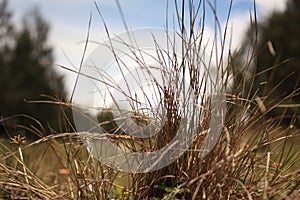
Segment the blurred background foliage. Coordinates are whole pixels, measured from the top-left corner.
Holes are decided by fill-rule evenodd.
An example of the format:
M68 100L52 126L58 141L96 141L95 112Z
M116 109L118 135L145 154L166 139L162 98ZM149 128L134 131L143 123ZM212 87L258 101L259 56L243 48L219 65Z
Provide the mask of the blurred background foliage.
M19 127L30 127L32 124L40 130L43 129L43 133L48 134L52 131L62 131L60 117L64 114L62 107L49 103L33 103L28 101L66 101L66 92L64 88L63 76L57 73L53 64L54 59L51 46L48 41L50 26L46 20L42 16L38 9L34 9L24 16L22 24L18 27L12 20L12 14L8 7L8 0L0 1L0 115L3 119L8 118L10 120L4 120L4 124L7 132L13 133Z
M300 28L299 24L300 18L300 1L294 0L288 0L286 10L282 12L276 11L262 21L254 21L250 24L241 48L236 50L231 56L231 65L234 76L234 85L244 85L240 83L246 83L246 87L240 89L240 94L244 94L244 98L250 99L257 103L263 102L262 111L267 110L266 117L276 119L283 125L296 124L299 128L300 122ZM251 60L250 65L247 60Z

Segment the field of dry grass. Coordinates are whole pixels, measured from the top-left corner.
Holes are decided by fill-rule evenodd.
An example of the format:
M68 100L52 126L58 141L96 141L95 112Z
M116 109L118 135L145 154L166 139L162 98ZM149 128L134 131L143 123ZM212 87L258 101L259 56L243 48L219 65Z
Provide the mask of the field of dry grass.
M225 87L226 104L225 117L220 136L216 144L206 156L199 158L199 150L210 128L211 112L213 105L208 97L201 107L206 111L201 122L197 122L197 129L190 148L186 151L174 162L158 170L145 173L127 173L121 172L104 165L92 155L88 153L79 136L79 132L72 133L49 134L35 141L28 141L17 133L13 133L15 137L0 141L0 198L5 199L151 199L175 200L180 199L250 199L300 199L300 131L293 121L288 125L282 125L284 114L278 119L271 119L266 116L269 111L280 104L280 102L271 108L264 106L264 100L251 97L245 92L255 79L246 77L253 54L249 55L241 67L239 75L246 75L237 81L229 59L225 59L225 50L223 32L216 27L216 35L221 34L221 39L215 38L214 44L221 44L218 48L219 54L215 55L212 50L208 52L210 59L216 60L216 66L205 66L206 68L215 67L215 74L222 74L218 78ZM206 98L201 92L202 84L210 74L206 77L202 77L196 66L202 64L202 49L200 48L204 29L202 22L198 22L200 14L191 7L189 11L189 25L185 27L185 20L179 16L187 10L177 7L177 20L181 29L178 33L181 37L186 48L184 63L175 63L176 55L171 56L172 72L176 78L184 71L191 74L190 81L188 88L191 93L191 98L197 102L201 95ZM142 151L149 152L149 143L153 142L153 148L160 148L173 138L182 114L177 106L179 99L175 96L181 92L183 81L172 81L166 88L167 94L162 94L166 111L166 124L163 128L160 135L149 140L145 141L131 137L124 139L124 135L111 134L109 130L104 133L113 141L132 151ZM113 121L107 121L106 124L113 124ZM183 28L189 26L189 31Z
M136 199L152 197L170 199L192 198L213 199L239 199L243 198L254 199L260 198L269 199L280 199L288 196L292 199L299 199L299 186L300 162L299 155L300 143L299 130L274 128L266 131L266 135L260 142L258 129L247 130L243 137L231 143L236 146L228 146L228 140L234 137L223 138L214 151L203 160L192 161L193 151L187 153L176 162L161 170L144 174L133 174L119 172L104 166L98 161L90 156L80 141L72 134L55 139L50 136L48 140L36 142L34 145L29 142L20 145L6 140L1 140L0 157L0 183L1 187L0 196L4 198L10 198L59 199L63 198L67 199L90 198L107 199L111 198L124 199Z

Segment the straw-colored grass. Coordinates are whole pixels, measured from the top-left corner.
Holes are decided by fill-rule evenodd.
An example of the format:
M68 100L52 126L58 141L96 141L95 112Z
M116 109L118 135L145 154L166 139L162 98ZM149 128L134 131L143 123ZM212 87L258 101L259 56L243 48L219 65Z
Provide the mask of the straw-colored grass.
M247 76L251 60L246 58L238 73L232 69L230 55L226 55L225 44L226 34L218 28L219 23L216 15L216 35L221 33L221 37L214 38L214 49L218 50L219 54L215 55L212 49L209 53L215 61L215 70L226 89L226 97L227 101L226 116L221 136L212 150L203 158L199 158L199 150L208 129L210 119L209 115L205 115L191 146L180 158L171 164L156 171L145 173L123 173L110 168L104 165L87 152L78 136L86 133L73 133L51 134L36 141L24 143L22 137L16 137L12 139L13 144L6 140L1 141L0 152L0 198L15 199L182 199L300 199L300 167L299 154L300 130L291 123L289 127L282 127L279 120L266 119L266 114L271 108L266 108L263 100L251 97L245 93L253 80ZM162 97L166 100L164 105L167 111L166 124L159 135L147 140L138 139L118 133L118 128L115 122L109 116L109 111L104 110L100 122L108 137L117 144L133 151L147 151L159 149L174 137L182 113L178 111L176 95L180 87L180 82L172 82L166 89ZM201 95L197 87L203 79L195 66L201 62L199 45L205 45L201 43L204 29L204 18L199 17L200 13L195 10L199 6L205 16L205 8L214 11L213 5L204 6L202 0L193 8L189 7L189 25L185 25L184 15L187 9L177 7L178 22L181 29L180 34L188 50L183 63L174 63L174 75L184 69L191 74L190 89L195 90L195 96ZM147 119L138 113L136 118L143 124L147 123ZM203 107L211 110L211 103L203 103Z

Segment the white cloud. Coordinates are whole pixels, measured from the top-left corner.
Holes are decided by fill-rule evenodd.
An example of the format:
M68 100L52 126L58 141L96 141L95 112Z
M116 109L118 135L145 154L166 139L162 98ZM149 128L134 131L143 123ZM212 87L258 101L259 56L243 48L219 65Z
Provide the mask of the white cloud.
M75 71L79 68L83 53L88 30L88 26L78 26L68 25L61 23L56 22L52 27L51 32L50 39L50 43L53 44L54 49L55 63ZM86 59L93 51L98 46L97 42L101 42L106 38L106 33L103 28L102 30L96 23L91 26L88 47L85 54ZM62 72L65 76L65 81L69 91L71 90L74 84L77 74L62 68L58 68L58 71ZM124 31L123 28L124 27L116 26L110 31L114 34L119 33Z
M260 15L265 16L269 14L273 11L275 10L279 11L283 11L286 7L286 4L287 0L256 0L257 5L258 5L261 10Z
M228 29L229 33L232 37L232 44L231 49L238 47L240 43L245 36L248 26L249 28L250 20L250 13L248 12L236 12L231 16ZM257 8L257 13L258 21L260 21L271 14L274 11L282 11L286 8L286 4L287 0L256 0ZM245 1L249 1L251 0L247 0Z
M232 16L229 22L228 31L228 39L231 39L231 49L235 49L235 48L239 47L240 43L243 39L245 36L245 34L250 23L250 18L249 13L242 13L244 14L239 13L233 16Z

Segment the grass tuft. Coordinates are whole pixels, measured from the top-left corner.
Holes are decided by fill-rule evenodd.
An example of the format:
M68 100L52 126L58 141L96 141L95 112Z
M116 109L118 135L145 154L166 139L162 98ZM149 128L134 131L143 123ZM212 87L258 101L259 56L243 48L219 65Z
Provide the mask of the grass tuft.
M170 41L170 52L165 52L157 45L156 49L158 61L162 66L162 73L169 70L166 63L170 63L172 79L165 85L157 85L160 89L158 94L161 100L161 106L166 109L166 122L161 131L153 137L144 139L125 134L119 126L118 120L122 120L122 115L114 117L112 108L105 106L98 114L99 125L103 128L105 135L113 142L121 147L134 152L148 152L159 149L172 140L178 128L178 124L183 117L183 113L179 106L180 94L185 83L178 78L183 73L189 74L190 80L187 90L192 91L191 99L197 102L201 97L202 119L197 125L198 129L191 146L179 159L164 168L146 173L124 173L104 165L88 152L81 141L82 137L91 136L86 132L75 132L70 120L65 113L65 118L60 125L69 127L69 132L63 133L39 133L42 137L36 141L24 143L24 138L20 136L12 137L10 144L7 140L1 140L0 147L0 198L9 199L192 199L300 199L300 163L299 154L300 130L292 123L287 127L281 126L280 119L269 119L265 115L276 107L283 106L280 99L269 107L264 104L266 97L250 96L251 86L255 80L255 74L251 73L252 57L251 48L243 50L250 52L246 59L237 66L234 62L235 53L226 50L227 26L222 31L214 5L205 1L183 3L180 8L179 2L175 1L179 33L185 51L181 62L179 58L183 55L169 55L174 44ZM199 151L209 130L211 117L210 113L214 106L200 88L205 88L208 77L213 77L222 83L226 92L226 116L220 137L212 150L204 158L199 158ZM215 13L215 37L212 42L212 47L204 43L204 36L205 16L208 11ZM141 127L147 125L152 116L147 112L139 107L139 103L135 97L131 97L132 103L133 120ZM198 65L202 65L211 72L204 76L199 71ZM46 102L70 108L71 104L60 102ZM136 61L140 63L144 69L148 67L136 56ZM24 127L25 130L39 131L33 127ZM163 57L164 52L168 55L168 59ZM111 106L120 110L117 104ZM110 31L105 23L108 36ZM112 83L106 83L109 88ZM228 20L230 15L229 9Z

